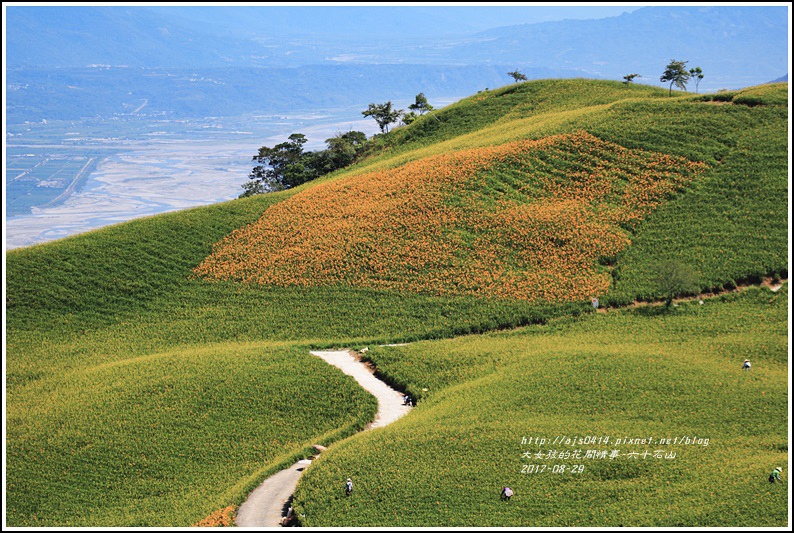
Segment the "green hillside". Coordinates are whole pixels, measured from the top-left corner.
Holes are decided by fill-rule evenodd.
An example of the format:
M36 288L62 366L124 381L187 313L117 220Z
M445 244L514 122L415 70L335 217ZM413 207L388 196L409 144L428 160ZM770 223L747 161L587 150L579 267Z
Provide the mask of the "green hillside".
M679 306L674 315L620 310L576 320L564 319L511 332L419 343L397 348L374 348L366 355L381 369L422 399L413 414L375 434L360 434L322 455L302 481L294 503L306 526L324 527L342 524L355 527L391 526L540 527L626 526L643 527L769 527L787 524L787 487L770 485L765 478L774 467L788 465L787 328L788 294L759 289L741 296ZM345 498L339 480L355 479L356 497ZM508 503L498 499L502 486L510 486L515 494ZM744 357L752 358L754 367L750 373L740 370ZM578 439L576 443L553 444L565 438Z
M307 354L311 347L350 347L422 340L400 350L372 349L380 374L421 398L418 410L389 428L356 436L329 450L306 475L295 498L306 525L433 526L786 525L787 487L764 482L769 469L787 464L787 284L778 294L761 287L744 294L661 310L617 310L625 304L664 297L654 280L655 265L671 259L693 268L700 291L711 292L788 275L788 85L784 83L713 95L675 95L647 86L588 80L540 80L479 93L375 139L367 157L355 166L289 191L137 220L51 243L6 252L6 519L9 526L190 526L217 510L240 504L254 485L319 442L328 445L352 434L372 418L376 403L349 378ZM681 448L676 459L587 461L581 477L522 473L522 436L590 434L617 437L649 434L711 438L708 449ZM347 472L371 489L347 501L336 496ZM517 490L512 502L497 501L501 484ZM616 309L593 314L591 296ZM756 364L751 374L737 372L745 356Z

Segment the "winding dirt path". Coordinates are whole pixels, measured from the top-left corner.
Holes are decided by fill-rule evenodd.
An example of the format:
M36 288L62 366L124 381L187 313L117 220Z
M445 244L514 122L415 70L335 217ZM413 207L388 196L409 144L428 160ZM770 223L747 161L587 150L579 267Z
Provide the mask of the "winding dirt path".
M788 278L779 279L768 277L757 283L745 284L739 285L732 289L728 289L716 292L707 292L694 296L678 297L673 299L673 304L676 305L681 302L700 301L702 304L704 300L721 296L721 295L740 292L750 287L767 287L773 292L779 291L784 284L788 283ZM633 303L616 307L620 309L654 306L662 306L665 304L664 300L656 300L654 301L634 301ZM607 313L610 308L604 307L600 307L595 310L599 313Z
M250 494L248 498L237 510L235 525L242 527L278 527L301 476L306 467L311 464L311 460L302 460L268 478ZM346 351L312 351L311 354L317 356L351 376L366 390L378 399L378 410L374 421L367 426L365 430L382 427L391 423L408 413L411 407L403 405L403 395L375 377L370 369L350 352ZM773 291L777 291L787 279L772 283L770 278L762 283ZM702 299L719 295L717 294L704 294L696 297L676 299L675 302L687 300ZM643 305L662 305L664 302L635 302L631 307ZM598 308L598 312L607 312L607 308ZM734 291L742 290L744 287L737 287Z
M382 427L391 423L408 413L410 407L403 405L403 394L393 389L375 377L369 368L355 357L348 351L312 351L313 355L320 357L328 363L340 369L346 374L351 376L366 390L376 397L378 401L378 410L374 420L366 429Z
M250 494L248 498L237 510L235 524L240 527L278 527L287 503L290 499L304 470L312 461L303 460L268 478ZM348 351L312 351L311 354L317 356L351 376L366 390L378 399L378 410L374 421L367 426L365 430L382 427L391 423L408 413L412 407L403 405L403 394L393 389L375 377L369 368Z

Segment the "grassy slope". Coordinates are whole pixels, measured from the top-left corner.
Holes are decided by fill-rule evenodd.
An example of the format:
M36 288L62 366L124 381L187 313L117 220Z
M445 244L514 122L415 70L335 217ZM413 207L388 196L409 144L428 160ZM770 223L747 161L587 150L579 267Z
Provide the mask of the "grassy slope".
M395 526L785 526L787 486L771 486L765 479L774 466L787 465L787 293L756 289L741 295L684 304L670 313L656 308L614 311L502 333L420 343L398 348L375 348L367 354L379 367L422 399L414 414L377 433L357 435L329 451L304 476L296 496L296 510L305 515L304 526ZM568 445L522 443L523 437L565 437L609 437L611 442ZM707 437L707 445L658 444L659 437ZM573 452L579 449L581 459L536 459L535 452ZM340 481L352 476L357 489L352 498L343 497ZM618 444L616 438L655 438L654 445ZM623 453L615 459L584 458L589 450ZM509 503L498 501L501 486L510 486L516 493ZM547 465L545 473L521 473L524 464ZM751 373L740 370L745 356L755 363ZM624 454L647 452L652 456L632 458ZM583 465L583 472L569 472L576 464ZM563 464L568 472L553 473Z
M329 426L298 427L299 417L288 431L268 421L261 430L272 435L290 434L281 445L262 451L260 435L227 429L241 417L262 418L272 409L266 402L244 403L262 390L243 385L244 377L274 375L269 393L281 398L284 380L312 362L302 356L308 343L330 345L442 337L526 324L561 313L585 310L587 304L568 308L531 306L521 302L418 295L400 295L368 289L247 287L229 283L203 283L189 274L225 233L256 220L267 206L291 196L295 191L135 221L66 240L7 253L7 280L8 525L66 524L118 525L191 524L212 510L240 501L249 487L285 455L296 454L336 423L351 429L368 417L370 406L326 405L315 387L335 374L321 365L300 396L313 409L329 409ZM705 222L687 210L710 207L732 215L707 221L714 226L713 246L744 251L741 263L726 262L723 256L705 254L704 286L752 275L785 271L785 201L782 175L784 106L711 105L692 97L667 99L652 88L579 80L524 83L472 97L394 133L395 145L352 170L350 174L395 166L406 161L454 150L585 129L606 140L703 161L717 169L671 203L690 231L671 231L667 253L679 254L703 243L696 228ZM643 269L652 262L670 218L658 215L639 228L634 239L646 252L629 250L617 263L620 275L616 298L647 293ZM194 432L175 433L171 429L199 413L215 414L212 423L198 447ZM111 449L131 450L123 442L167 443L164 451L133 460ZM131 489L143 468L166 489ZM126 414L140 408L139 403L156 407L140 423L124 426ZM780 100L781 89L768 94L727 95L754 103ZM767 164L745 172L747 159L763 147ZM241 455L218 463L216 450L227 448L233 440ZM98 463L117 473L110 485L92 471ZM195 447L191 472L185 472L184 442ZM117 389L102 381L88 381L91 375L112 376ZM339 389L352 397L357 387L344 380ZM160 390L159 399L138 380L140 376ZM224 354L237 354L236 365L223 367ZM49 404L61 406L38 421L31 414L47 412ZM752 215L760 205L766 222L762 227ZM747 242L747 231L760 231L762 238ZM279 361L265 371L260 368L264 359ZM221 367L228 379L209 378ZM96 515L83 512L90 502L95 502ZM68 484L53 473L69 471ZM191 493L184 485L210 487ZM753 183L752 194L735 194ZM197 398L197 382L208 392Z
M310 454L312 442L336 440L362 428L377 410L374 400L343 376L327 372L327 365L304 350L253 344L230 343L199 348L192 347L76 369L55 378L41 379L25 387L14 387L8 395L7 424L7 515L9 524L31 526L151 526L188 525L248 493L264 475Z
M7 285L7 474L8 524L33 526L130 525L187 525L230 503L240 503L250 489L276 466L308 452L307 445L318 441L328 443L362 426L374 415L374 399L363 393L351 378L340 376L308 355L307 342L331 344L335 339L435 337L527 323L531 312L537 321L547 316L518 304L417 296L397 302L388 294L362 290L250 288L191 280L190 272L225 231L250 221L274 198L263 197L136 221L70 239L9 253Z
M706 165L639 150L628 150L580 132L480 149L467 149L448 156L430 156L392 170L364 173L315 186L270 208L258 222L231 234L196 271L206 277L284 286L319 286L338 285L389 289L403 293L466 295L507 300L579 302L607 290L612 278L597 264L600 256L614 256L630 242L626 232L660 203L706 170Z
M410 128L395 130L391 148L362 166L353 173L390 168L421 157L428 157L456 150L501 144L523 138L535 138L584 130L603 140L632 149L650 150L707 164L711 169L670 202L665 203L633 232L632 245L617 258L613 290L601 301L618 303L659 297L649 282L651 268L661 260L673 258L692 265L699 274L698 284L706 291L771 274L787 277L788 219L787 193L788 189L787 82L716 95L667 97L664 92L645 86L629 86L616 82L593 82L586 80L547 80L520 84L472 96L431 115L426 115Z

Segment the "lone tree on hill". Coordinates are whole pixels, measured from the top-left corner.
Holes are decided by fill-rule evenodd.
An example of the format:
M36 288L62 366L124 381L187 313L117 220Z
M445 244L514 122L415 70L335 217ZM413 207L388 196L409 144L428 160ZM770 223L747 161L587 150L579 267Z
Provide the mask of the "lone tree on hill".
M424 94L420 92L415 98L415 103L408 106L408 109L412 111L418 111L421 117L425 112L434 110L433 106L429 104L427 99Z
M669 308L671 305L674 297L685 294L691 294L697 292L699 288L697 284L697 276L693 268L688 265L671 259L656 266L653 278L657 290L665 296L665 306Z
M629 84L633 82L634 78L639 77L641 77L641 75L636 73L632 73L625 76L624 77L624 82L625 84Z
M700 67L695 67L689 71L691 77L695 80L696 88L696 94L698 91L698 87L701 80L702 80L704 76Z
M506 73L515 80L516 84L517 83L521 81L527 81L527 77L523 74L517 70L514 71Z
M671 97L672 91L672 86L674 85L682 90L686 91L686 85L689 80L691 74L686 69L686 61L671 60L663 74L660 78L660 82L670 82L669 94Z
M375 120L380 128L382 133L387 133L390 124L398 122L404 113L403 110L395 109L391 101L387 101L386 103L378 104L370 103L367 110L362 112L362 116L372 116Z

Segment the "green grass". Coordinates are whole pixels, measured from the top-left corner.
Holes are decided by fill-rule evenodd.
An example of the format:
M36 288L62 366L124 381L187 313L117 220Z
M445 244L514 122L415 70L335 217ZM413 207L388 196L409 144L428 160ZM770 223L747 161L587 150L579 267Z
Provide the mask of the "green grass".
M253 220L279 196L254 198L135 221L64 240L8 253L6 346L8 523L17 526L156 526L193 524L217 509L240 503L262 477L308 451L313 442L329 443L362 427L374 415L374 400L351 381L308 355L309 347L437 338L543 321L554 314L583 312L584 306L529 306L525 303L414 296L398 299L388 292L334 288L292 289L200 282L189 273L224 233Z
M373 417L377 403L350 378L329 371L329 367L304 349L254 344L228 344L192 347L81 368L12 388L8 392L6 494L8 523L19 527L150 526L190 525L232 501L240 502L263 476L299 456L308 456L315 441L325 444L359 430Z
M719 160L713 171L697 181L677 198L652 214L636 232L632 245L617 260L615 291L609 297L617 302L637 298L646 299L660 296L649 282L654 265L666 260L675 259L691 265L698 272L700 289L719 289L750 281L757 282L766 275L788 277L788 242L787 201L788 193L786 156L788 145L785 130L775 126L775 117L786 118L782 109L760 109L752 116L741 116L743 124L735 126L733 135L722 135L722 139L730 139L731 147L724 152L715 151L713 156Z
M310 451L309 444L337 442L371 419L375 404L355 383L307 353L313 347L368 346L384 378L422 399L418 409L391 427L352 438L323 454L297 495L308 525L763 525L785 525L786 486L765 483L769 469L786 461L787 290L775 295L763 290L661 313L654 309L593 314L587 302L533 304L513 300L407 294L351 287L256 287L229 282L206 283L190 273L225 235L258 219L267 208L321 182L455 150L580 131L628 148L659 152L707 164L708 170L631 231L632 245L617 257L603 259L615 282L601 302L615 304L656 296L648 273L657 261L674 257L694 264L705 289L771 275L787 278L787 83L724 94L667 96L665 89L583 80L544 80L477 94L380 139L380 151L353 168L292 190L137 220L50 243L6 252L6 523L10 526L189 526L217 509L239 504L262 478ZM704 449L682 448L680 457L660 464L588 463L581 477L521 473L521 436L572 434L703 434L712 440ZM524 201L515 169L505 168L484 178L483 203L502 196ZM358 488L354 499L340 498L341 482L352 474ZM495 501L503 484L517 490L510 504ZM425 340L403 348L374 349L378 343ZM750 375L736 372L745 356L756 365Z
M236 227L252 222L271 204L288 196L280 194L222 203L209 209L197 208L127 222L58 241L9 251L6 277L7 291L6 308L9 313L9 326L14 329L39 329L51 322L63 321L65 316L73 316L90 328L94 325L111 323L126 313L134 314L160 295L167 294L184 282L186 272L211 251L212 244Z
M519 119L570 110L579 110L584 107L596 107L628 98L664 98L664 94L656 89L641 85L628 86L618 82L603 82L594 84L592 80L580 79L550 79L510 85L497 89L476 94L421 117L408 128L398 128L388 141L393 151L403 151L421 145L434 144L482 130L497 123L507 124Z
M327 444L360 428L374 416L375 402L352 381L309 355L309 347L444 337L542 321L553 314L582 312L583 306L532 307L520 302L479 301L473 298L440 298L417 295L399 299L383 291L332 288L292 289L201 282L189 273L224 233L253 220L279 196L254 198L131 222L57 242L9 252L7 295L7 521L14 526L151 526L190 525L218 509L242 502L253 487L275 469L311 452L307 447L316 441Z
M785 526L787 486L768 484L766 477L773 467L787 464L787 291L777 294L758 288L743 295L686 304L667 312L654 308L610 312L502 333L412 344L404 347L372 349L367 355L378 367L421 399L413 414L382 430L353 437L324 454L304 476L295 499L296 511L305 515L303 525L315 527L441 526L536 527L606 526L660 527L675 526ZM609 443L568 445L521 444L524 437L560 437L609 437ZM658 444L659 438L708 438L708 445ZM540 450L582 454L579 459L536 459ZM616 459L584 458L589 450L621 453ZM342 483L352 476L357 490L350 499L342 495ZM653 439L655 445L618 444L624 437ZM501 486L510 486L516 493L509 503L498 500ZM745 355L754 361L751 373L739 369ZM528 473L524 465L547 465L545 472ZM570 472L574 465L583 465L582 472ZM566 473L553 473L564 465Z
M788 277L788 206L788 83L776 83L723 94L668 96L665 90L645 86L587 80L541 80L477 94L434 113L436 118L427 115L409 127L394 129L389 148L357 166L353 173L399 165L409 160L454 150L584 130L603 140L629 148L663 153L707 164L710 170L670 202L665 203L632 233L632 245L617 258L603 258L614 267L612 291L600 297L606 305L661 297L650 282L653 266L670 258L690 264L698 274L698 284L702 290L720 289L767 276ZM483 197L493 198L493 191L484 191Z

